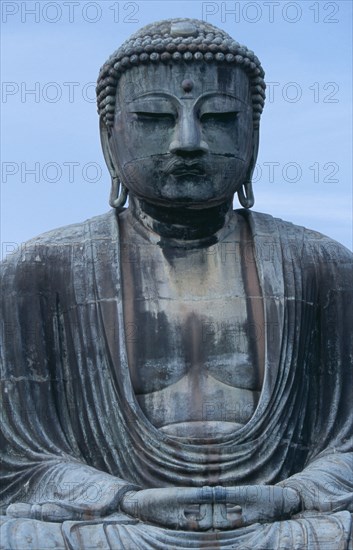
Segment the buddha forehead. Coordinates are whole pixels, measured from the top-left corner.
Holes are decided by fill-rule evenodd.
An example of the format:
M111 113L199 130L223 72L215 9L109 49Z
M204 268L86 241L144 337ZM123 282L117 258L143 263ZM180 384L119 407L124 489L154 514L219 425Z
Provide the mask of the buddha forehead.
M170 64L144 65L132 68L122 74L117 87L117 108L121 107L139 98L147 96L158 98L164 96L168 96L183 100L195 100L212 95L224 95L235 98L247 104L251 104L250 83L247 74L239 67L223 67L219 65L202 63L180 64Z

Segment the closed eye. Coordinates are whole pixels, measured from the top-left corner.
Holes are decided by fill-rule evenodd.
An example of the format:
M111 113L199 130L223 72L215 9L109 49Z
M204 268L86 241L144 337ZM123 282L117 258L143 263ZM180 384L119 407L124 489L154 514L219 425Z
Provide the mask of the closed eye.
M174 114L170 113L152 112L146 112L140 111L138 112L134 112L138 119L144 121L152 121L156 120L170 122L174 122L175 118Z
M227 111L229 112L215 112L205 113L201 115L200 119L202 123L209 122L215 122L215 123L219 122L223 123L232 122L236 119L239 112L235 111L230 111L232 112Z

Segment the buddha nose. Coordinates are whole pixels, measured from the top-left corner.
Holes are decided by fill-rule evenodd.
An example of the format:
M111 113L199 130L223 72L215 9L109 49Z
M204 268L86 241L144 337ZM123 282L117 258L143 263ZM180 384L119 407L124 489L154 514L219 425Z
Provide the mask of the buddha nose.
M209 148L207 143L201 139L201 134L198 121L191 113L186 113L181 116L175 129L174 139L170 142L169 151L174 154L197 154L209 152Z

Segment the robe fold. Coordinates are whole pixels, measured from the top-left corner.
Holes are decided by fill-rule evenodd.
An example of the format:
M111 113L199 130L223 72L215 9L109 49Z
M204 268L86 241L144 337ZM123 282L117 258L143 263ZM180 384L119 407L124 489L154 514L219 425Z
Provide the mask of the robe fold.
M131 384L125 341L122 304L119 223L113 211L85 222L48 232L26 243L2 263L2 331L1 352L2 422L2 510L14 502L42 503L68 501L79 507L88 507L100 495L114 495L118 510L110 516L90 521L55 523L3 516L2 544L7 548L79 548L140 549L188 548L291 549L308 548L328 550L347 549L351 535L353 506L352 375L352 255L345 247L318 233L260 213L239 210L234 214L246 218L253 240L243 246L242 253L252 249L262 291L265 320L265 376L258 406L246 426L210 444L191 444L187 440L170 438L151 424L140 409ZM293 487L301 494L302 512L290 520L255 525L225 532L180 532L143 524L120 512L118 504L125 492L142 488L177 486L204 487L210 474L222 486L265 484Z

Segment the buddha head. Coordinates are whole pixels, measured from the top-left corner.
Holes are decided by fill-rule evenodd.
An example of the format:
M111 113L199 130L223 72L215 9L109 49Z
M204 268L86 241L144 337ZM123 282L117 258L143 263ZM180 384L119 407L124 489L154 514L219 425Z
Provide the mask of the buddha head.
M203 209L231 203L236 192L242 207L249 208L254 204L251 180L257 157L259 137L259 123L265 96L264 73L259 61L252 51L236 42L225 32L205 22L192 19L171 19L148 25L137 32L116 51L101 68L97 88L101 141L106 162L112 178L111 206L119 209L124 205L127 195L160 207Z

